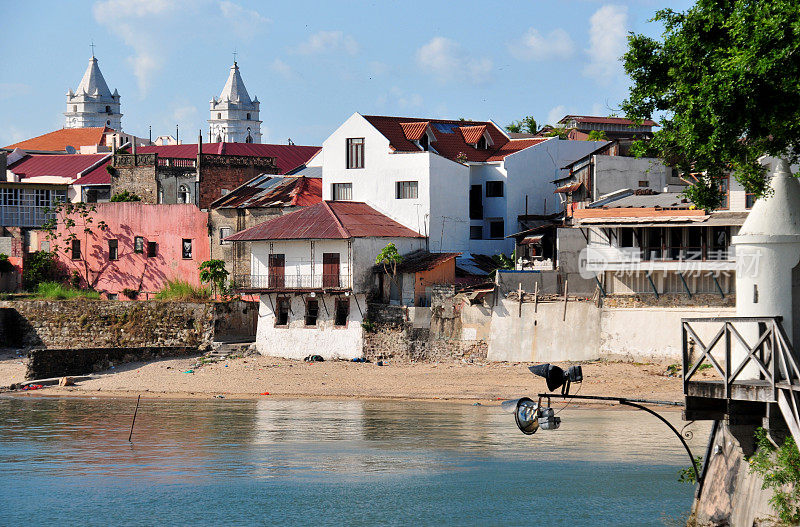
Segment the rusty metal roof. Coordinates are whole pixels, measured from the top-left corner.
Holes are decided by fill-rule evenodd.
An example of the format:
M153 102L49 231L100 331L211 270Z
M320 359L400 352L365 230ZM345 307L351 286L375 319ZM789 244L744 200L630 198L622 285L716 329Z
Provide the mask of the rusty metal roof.
M423 250L419 250L402 256L402 261L397 265L397 273L413 273L427 271L431 270L441 265L458 257L462 253L431 253ZM382 272L383 266L376 266Z
M230 236L225 240L234 241L320 239L347 239L357 237L405 237L422 238L423 236L380 213L365 203L345 201L324 201L298 211L275 218Z
M322 193L322 179L302 176L274 176L262 174L240 186L211 204L210 208L214 209L223 208L256 208L302 206L310 206L320 202Z
M583 185L580 181L575 183L573 183L561 186L555 189L554 193L571 193L577 191Z

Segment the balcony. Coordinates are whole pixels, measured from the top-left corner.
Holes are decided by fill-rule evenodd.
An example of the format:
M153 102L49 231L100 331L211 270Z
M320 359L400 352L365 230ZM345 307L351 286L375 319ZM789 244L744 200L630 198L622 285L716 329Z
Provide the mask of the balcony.
M233 280L233 288L238 291L245 292L270 292L337 291L350 291L352 287L352 275L342 273L332 274L287 274L275 273L263 275L234 275Z

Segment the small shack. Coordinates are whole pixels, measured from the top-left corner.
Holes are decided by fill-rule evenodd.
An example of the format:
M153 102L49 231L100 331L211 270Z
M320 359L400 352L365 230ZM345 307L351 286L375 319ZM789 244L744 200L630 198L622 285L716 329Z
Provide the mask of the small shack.
M420 307L429 307L434 293L435 286L449 287L451 295L455 291L456 271L456 258L462 253L432 253L422 250L403 255L401 262L397 266L396 275L393 279L388 275L383 265L376 265L374 269L377 279L381 300L390 304Z

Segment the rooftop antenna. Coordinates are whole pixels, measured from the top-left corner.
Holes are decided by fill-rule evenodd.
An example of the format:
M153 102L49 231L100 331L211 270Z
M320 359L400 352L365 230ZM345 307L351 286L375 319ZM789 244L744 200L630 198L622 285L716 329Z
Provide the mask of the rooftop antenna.
M179 126L180 125L176 124L176 144L180 145L179 136Z

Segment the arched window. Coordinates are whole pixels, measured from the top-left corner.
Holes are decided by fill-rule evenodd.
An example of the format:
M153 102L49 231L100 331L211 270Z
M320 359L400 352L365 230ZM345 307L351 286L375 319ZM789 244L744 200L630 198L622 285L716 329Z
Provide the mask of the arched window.
M106 105L105 108L105 112L110 114L111 113L111 109L109 105Z
M72 110L73 112L77 112L77 105L73 105Z
M187 185L180 185L178 191L178 203L190 203L190 194Z
M251 115L252 114L248 113L246 115L246 120L251 120Z
M106 124L110 126L110 120L107 120Z
M251 135L251 130L249 126L247 129L247 136L245 142L248 143L252 143L253 141L253 139Z
M218 113L217 115L217 119L221 119L221 113Z

